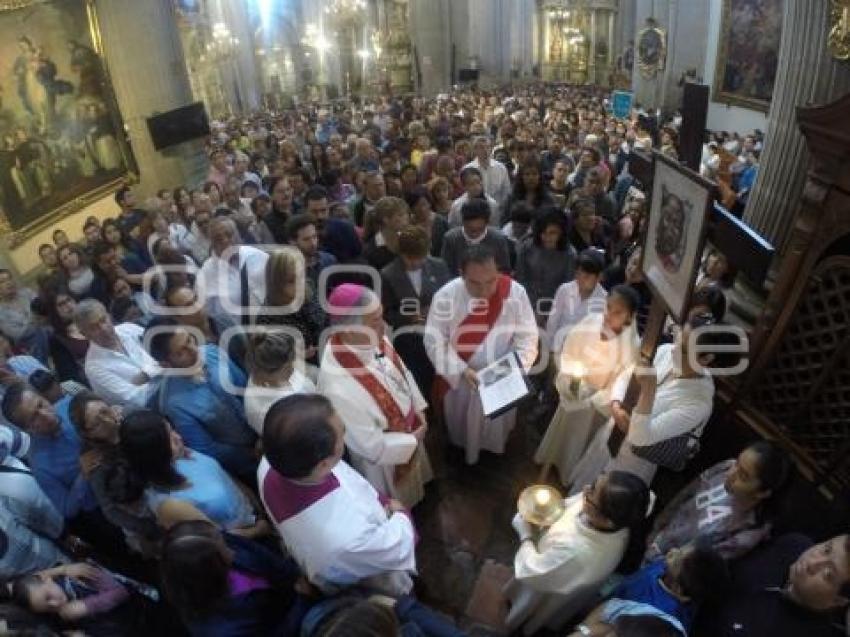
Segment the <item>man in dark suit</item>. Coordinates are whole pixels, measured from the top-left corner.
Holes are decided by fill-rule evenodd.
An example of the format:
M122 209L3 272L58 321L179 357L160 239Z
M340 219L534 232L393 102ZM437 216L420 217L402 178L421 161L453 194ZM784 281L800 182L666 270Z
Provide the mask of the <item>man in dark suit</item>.
M429 256L430 240L428 232L420 226L412 225L400 231L398 239L398 256L381 270L382 284L382 302L384 309L384 318L394 331L402 331L393 335L393 345L415 378L423 396L430 396L434 373L434 369L424 349L422 332L433 294L452 278L443 260Z
M447 231L444 237L441 257L453 277L459 276L461 268L461 262L464 254L470 245L484 245L493 251L497 267L503 273L511 272L510 246L508 240L499 229L488 226L491 213L489 204L484 199L471 199L464 203L461 209L462 226Z

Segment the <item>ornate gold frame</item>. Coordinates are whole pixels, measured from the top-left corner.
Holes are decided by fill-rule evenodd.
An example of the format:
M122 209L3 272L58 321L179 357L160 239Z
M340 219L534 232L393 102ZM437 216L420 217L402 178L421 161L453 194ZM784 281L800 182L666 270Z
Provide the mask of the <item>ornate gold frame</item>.
M833 57L842 61L846 61L850 60L850 0L831 0L832 4L830 12L830 30L828 38L828 48Z
M128 168L125 174L99 186L63 204L44 214L40 218L17 230L13 230L4 213L0 210L0 234L8 249L13 249L58 220L76 212L115 191L123 185L129 183L134 183L138 181L137 165L131 149L125 138L121 137L118 140L122 155ZM124 122L114 94L111 78L104 54L100 28L94 0L77 0L83 3L85 8L93 50L100 56L108 92L111 97L108 106L117 131L124 131ZM0 14L38 4L45 4L54 0L0 0Z
M720 33L720 40L716 62L714 82L713 81L711 100L715 102L767 112L770 105L769 101L739 96L722 90L728 53L728 37L730 29L731 0L723 0Z
M647 20L647 26L639 32L635 44L635 57L641 76L646 79L653 79L659 71L663 71L666 65L667 45L667 34L665 29L658 27L654 20ZM657 32L661 40L661 47L658 60L655 64L651 64L642 59L640 52L640 43L644 36L650 32Z

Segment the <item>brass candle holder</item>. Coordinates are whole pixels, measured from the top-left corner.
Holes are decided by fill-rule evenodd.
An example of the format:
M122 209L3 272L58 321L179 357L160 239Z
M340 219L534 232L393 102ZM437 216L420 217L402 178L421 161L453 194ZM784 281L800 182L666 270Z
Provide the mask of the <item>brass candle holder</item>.
M547 528L556 522L563 514L565 508L562 497L558 490L548 485L532 485L523 490L518 499L518 510L520 515L525 521L534 526L543 529Z

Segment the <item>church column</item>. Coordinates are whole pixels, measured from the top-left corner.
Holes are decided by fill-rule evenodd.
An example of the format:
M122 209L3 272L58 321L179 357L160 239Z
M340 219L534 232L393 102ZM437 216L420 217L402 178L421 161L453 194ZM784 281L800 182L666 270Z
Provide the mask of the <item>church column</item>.
M591 84L597 84L596 61L597 31L597 10L594 8L590 8L590 37L588 61L588 77L587 82Z
M193 98L172 0L98 0L96 5L106 63L140 173L141 189L145 194L153 194L158 188L171 188L185 184L194 185L202 181L206 165L202 142L189 142L158 152L154 148L145 120L152 115L169 111L193 103Z
M850 91L850 65L837 61L829 54L826 44L829 31L829 16L831 3L814 0L796 0L785 4L777 76L772 98L764 147L757 179L744 216L746 222L775 245L780 253L784 250L799 203L809 158L805 143L796 123L796 107L804 105L818 105L828 103Z
M610 73L614 66L616 57L615 44L615 11L612 10L607 12L608 20L608 47L607 62L609 67L608 72Z

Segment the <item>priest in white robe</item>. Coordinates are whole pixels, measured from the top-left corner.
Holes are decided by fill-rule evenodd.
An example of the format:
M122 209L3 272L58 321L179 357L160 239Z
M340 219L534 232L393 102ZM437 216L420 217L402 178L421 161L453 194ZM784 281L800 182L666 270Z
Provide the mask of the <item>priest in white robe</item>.
M538 349L538 332L533 311L526 292L522 286L499 272L493 253L486 246L476 245L470 247L462 260L461 277L451 281L438 291L433 298L426 325L424 340L426 351L436 370L448 387L443 397L444 415L451 442L465 448L467 464L476 464L481 449L501 454L516 419L515 408L493 418L485 418L478 390L478 371L514 351L527 372L536 360Z
M258 484L262 501L288 552L296 561L309 580L327 595L357 584L392 596L408 594L412 587L411 575L416 571L415 548L417 537L412 521L400 502L381 496L368 482L341 459L344 449L343 434L344 426L327 399L319 395L296 394L286 397L273 406L267 416L263 433L264 456L258 470Z
M428 428L424 413L427 405L413 377L384 334L383 309L377 296L369 289L355 284L344 284L335 288L329 299L333 332L324 348L318 379L318 391L330 399L346 426L345 441L351 456L352 465L381 493L397 499L410 509L424 497L424 486L433 476L423 440Z

